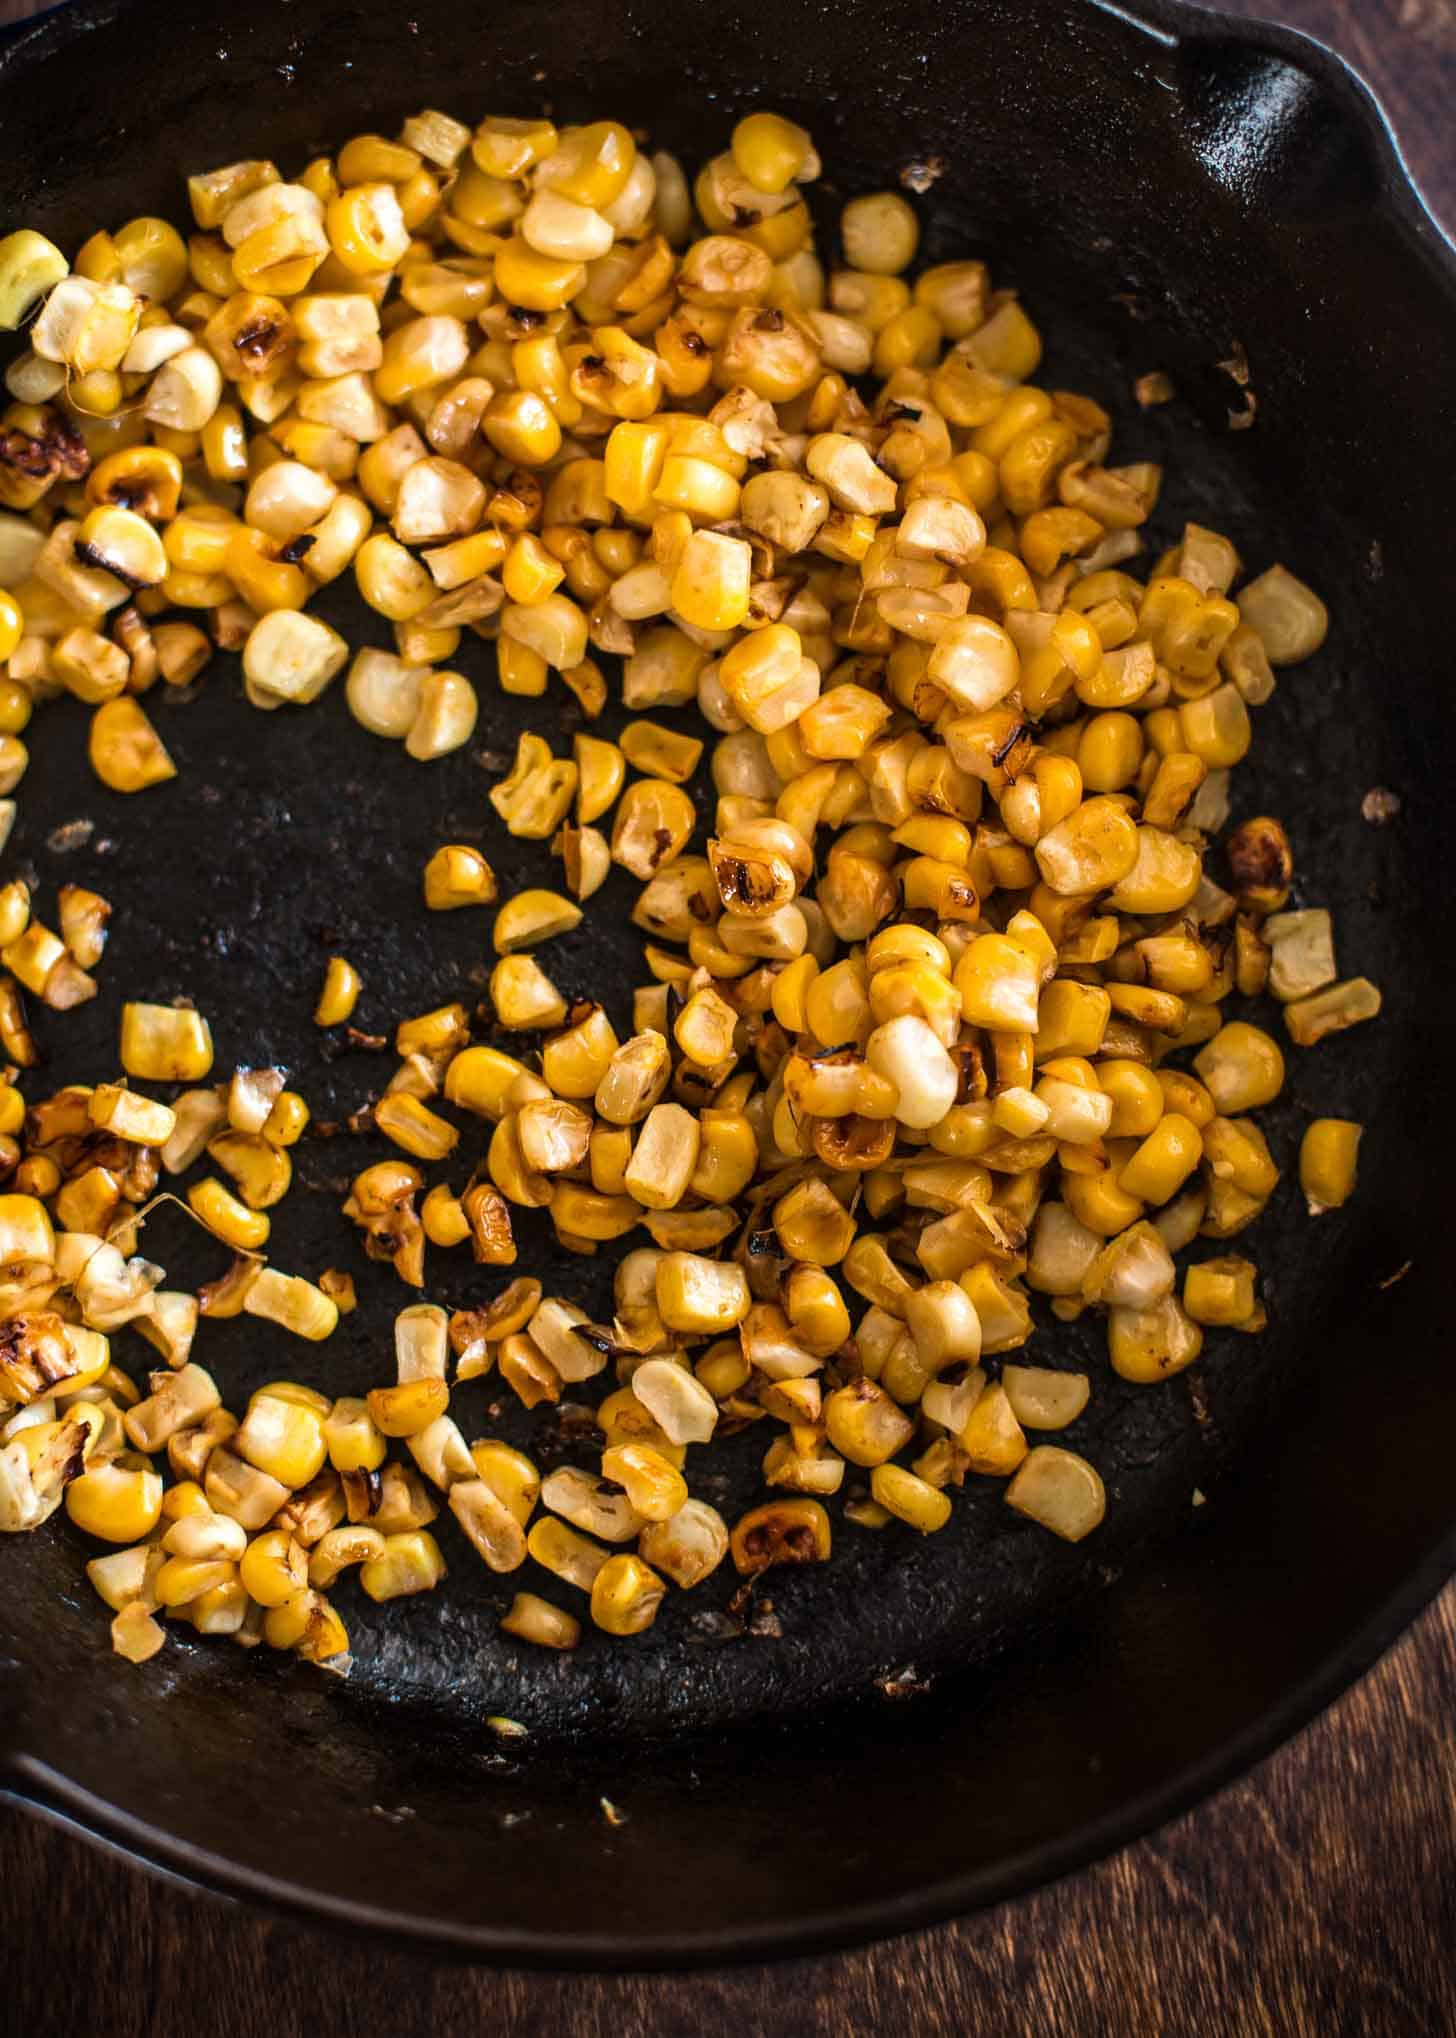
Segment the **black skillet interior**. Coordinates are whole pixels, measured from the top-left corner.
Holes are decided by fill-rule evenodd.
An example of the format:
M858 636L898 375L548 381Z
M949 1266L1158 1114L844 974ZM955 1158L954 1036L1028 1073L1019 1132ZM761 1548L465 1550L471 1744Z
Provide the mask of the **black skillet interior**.
M1440 1572L1452 1522L1444 1438L1456 1413L1432 1149L1403 1119L1444 1132L1452 1091L1435 1005L1450 981L1432 935L1446 859L1451 712L1438 627L1450 556L1425 477L1456 460L1456 295L1369 104L1332 63L1293 38L1233 33L1192 14L1155 28L1076 0L741 3L727 15L645 5L333 6L261 1L222 27L207 7L77 6L0 61L8 192L3 226L36 224L70 248L96 224L151 209L181 219L187 171L262 152L285 166L418 108L626 114L693 162L722 145L741 110L768 102L810 123L827 165L825 201L929 167L923 254L986 253L1047 333L1050 376L1114 410L1119 454L1168 464L1155 545L1192 515L1230 532L1253 569L1280 557L1328 596L1330 648L1283 680L1236 786L1235 818L1270 811L1291 823L1302 902L1335 908L1342 966L1384 985L1383 1023L1299 1057L1268 1127L1287 1179L1249 1242L1264 1271L1273 1324L1262 1340L1215 1334L1196 1372L1159 1391L1125 1389L1108 1372L1099 1334L1041 1327L1036 1357L1094 1370L1093 1407L1069 1440L1101 1464L1113 1499L1108 1526L1075 1551L1020 1525L992 1482L972 1483L939 1538L841 1529L830 1568L773 1579L746 1631L723 1619L729 1578L671 1604L648 1636L559 1659L512 1648L494 1629L509 1593L445 1527L451 1577L442 1594L375 1610L340 1592L356 1655L347 1684L223 1646L177 1642L141 1673L117 1664L65 1527L4 1549L14 1788L199 1878L509 1958L633 1964L825 1943L949 1909L1047 1874L1149 1820L1306 1712ZM417 873L440 840L480 841L509 885L550 881L545 848L508 841L484 799L523 727L567 742L568 702L513 703L493 690L488 647L469 639L460 661L481 688L482 724L470 749L420 768L351 723L340 690L305 714L246 710L232 661L217 660L193 699L152 702L181 776L133 802L103 795L83 763L84 710L64 703L39 719L6 874L88 882L117 902L98 1002L42 1029L57 1080L111 1066L120 997L192 995L214 1024L220 1062L284 1059L321 1119L338 1118L383 1085L387 1057L331 1053L308 1019L325 955L347 953L363 971L365 1030L480 986L486 916L424 916ZM347 1136L299 1148L299 1186L275 1215L276 1264L354 1269L362 1304L328 1347L305 1352L249 1322L208 1325L200 1351L231 1403L282 1372L355 1393L388 1377L398 1283L364 1261L338 1211L340 1183L384 1146ZM1368 1120L1359 1200L1311 1226L1291 1177L1300 1126L1319 1110ZM616 884L551 961L564 988L621 1006L638 952ZM458 1395L468 1434L496 1429L553 1460L572 1449L483 1384ZM544 1229L525 1232L522 1266L604 1310L611 1267L554 1254ZM219 1269L184 1220L159 1212L145 1245L183 1283ZM752 1493L761 1439L745 1436L700 1489L730 1509ZM428 1293L452 1305L490 1292L470 1266L436 1255ZM319 605L356 642L389 643L379 619L343 595ZM1155 366L1173 373L1178 401L1141 413L1130 383ZM1403 800L1395 826L1368 826L1361 797L1382 784ZM503 1712L533 1731L504 1745L483 1724Z

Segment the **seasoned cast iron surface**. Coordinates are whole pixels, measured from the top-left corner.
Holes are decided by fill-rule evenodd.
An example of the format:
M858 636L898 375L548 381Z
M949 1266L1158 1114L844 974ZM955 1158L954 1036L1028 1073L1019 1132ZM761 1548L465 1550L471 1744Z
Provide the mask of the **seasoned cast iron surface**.
M316 1135L382 1091L396 1059L313 1027L310 1014L328 955L349 956L365 980L353 1027L391 1040L397 1019L458 996L479 1005L490 961L491 911L425 912L419 873L441 841L478 843L498 871L502 894L561 878L546 845L512 841L486 800L526 728L565 750L581 716L559 682L543 701L510 700L495 688L492 648L467 633L456 663L477 683L483 712L474 742L455 756L423 766L352 723L339 680L318 707L261 714L243 702L236 658L217 658L186 700L155 687L146 702L180 769L176 781L127 800L98 787L84 759L87 711L68 701L39 716L8 867L31 878L41 918L52 918L56 884L79 879L116 905L97 1001L69 1015L36 1014L52 1081L114 1073L119 999L192 997L214 1026L218 1070L270 1060L288 1065L316 1120L296 1152L295 1189L272 1213L271 1263L316 1277L327 1265L354 1272L361 1306L318 1348L247 1317L203 1324L195 1349L235 1411L263 1380L291 1375L354 1395L393 1378L392 1315L413 1298L389 1269L368 1262L339 1206L357 1169L396 1150L379 1135ZM941 1535L839 1526L830 1567L766 1575L746 1616L723 1611L739 1582L728 1564L705 1589L671 1594L651 1632L624 1644L592 1630L570 1656L522 1648L494 1626L519 1586L574 1602L573 1590L533 1566L503 1579L484 1569L445 1513L437 1528L451 1571L443 1591L376 1609L350 1580L335 1593L356 1653L344 1704L374 1693L444 1708L462 1722L501 1710L536 1727L655 1730L822 1700L912 1660L976 1659L1120 1565L1140 1536L1187 1510L1208 1458L1264 1415L1351 1223L1344 1216L1310 1227L1290 1177L1247 1244L1262 1267L1274 1328L1261 1339L1215 1332L1196 1371L1160 1389L1127 1386L1109 1371L1102 1324L1058 1325L1041 1306L1028 1358L1091 1372L1090 1410L1061 1440L1099 1464L1112 1496L1108 1525L1079 1549L1066 1548L1004 1507L1004 1481L971 1478ZM1358 714L1359 618L1337 584L1331 649L1283 679L1272 706L1258 714L1255 759L1235 776L1234 821L1265 810L1288 818L1300 871L1296 902L1335 906L1343 966L1395 980L1386 915L1371 897L1394 842L1360 820L1360 797L1375 780ZM1089 391L1118 414L1117 457L1166 459L1169 473L1149 556L1195 515L1230 533L1255 570L1280 555L1327 587L1326 560L1297 535L1274 551L1235 439L1201 431L1185 403L1145 416L1127 396L1132 374L1151 361L1136 336L1087 330L1099 308L1058 297L1053 279L1014 271L1051 342L1049 383ZM623 1038L630 1029L630 984L646 977L629 914L637 885L617 872L576 931L540 953L566 995L603 998ZM1289 1168L1302 1122L1315 1106L1365 1117L1398 1030L1389 1026L1291 1060L1290 1090L1267 1120L1276 1155ZM549 1410L528 1411L495 1377L458 1388L451 1409L468 1437L499 1433L542 1461L595 1464L593 1445L563 1440ZM544 1213L516 1213L521 1270L610 1320L612 1248L588 1262L558 1249ZM690 1485L732 1519L763 1492L756 1471L774 1427L766 1423L688 1459ZM143 1248L185 1286L222 1272L228 1256L173 1208L149 1218ZM450 1307L479 1305L508 1275L431 1248L424 1296ZM336 588L317 607L355 643L392 644L383 620ZM458 1113L465 1138L443 1175L460 1187L483 1152L490 1127ZM140 1373L149 1348L123 1336L118 1355ZM83 847L61 847L78 819L96 827ZM625 717L615 704L595 727L614 735ZM259 1674L232 1651L223 1651L230 1673ZM691 710L663 718L708 735Z

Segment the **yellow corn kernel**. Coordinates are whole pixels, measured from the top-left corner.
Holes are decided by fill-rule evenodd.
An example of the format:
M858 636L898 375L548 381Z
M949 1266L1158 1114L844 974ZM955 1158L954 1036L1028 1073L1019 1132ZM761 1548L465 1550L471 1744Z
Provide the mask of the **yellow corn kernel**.
M30 229L21 229L0 240L0 328L9 331L18 329L49 290L68 275L69 265L60 250L42 235Z
M1284 1058L1277 1044L1267 1033L1245 1022L1235 1021L1224 1026L1193 1059L1196 1071L1209 1091L1220 1114L1228 1118L1271 1102L1280 1092L1284 1079Z
M559 586L564 576L564 568L546 549L533 533L522 533L515 540L507 554L502 569L502 579L507 599L513 603L529 606L541 601Z
M792 184L813 179L819 174L819 160L808 131L783 117L769 112L756 112L739 121L732 133L731 148L734 166L755 189L776 197Z
M150 721L136 701L126 697L104 701L93 715L88 741L88 757L97 777L111 789L124 793L135 793L176 776L176 766Z
M1138 1148L1118 1174L1118 1184L1124 1193L1141 1201L1157 1205L1171 1200L1201 1160L1205 1145L1198 1127L1175 1112L1168 1112Z
M373 1421L365 1401L352 1397L340 1397L334 1404L322 1427L329 1461L340 1473L376 1470L384 1461L387 1451L386 1440Z
M434 1538L424 1528L385 1537L382 1552L364 1562L359 1571L360 1586L371 1599L380 1602L433 1589L445 1575L446 1568L443 1556Z
M502 907L494 923L492 941L497 954L509 955L573 930L582 920L581 908L570 900L548 890L531 889L517 894Z
M66 1511L72 1521L85 1532L108 1542L130 1546L151 1534L161 1515L163 1492L161 1476L152 1469L148 1460L128 1454L99 1463L91 1463L65 1486Z
M895 1517L924 1534L933 1533L944 1527L950 1516L951 1504L946 1495L912 1472L900 1466L886 1463L875 1466L871 1472L870 1486L873 1499Z
M330 957L314 1014L314 1023L320 1026L332 1026L345 1023L353 1014L361 989L361 980L353 967L344 957Z
M457 1129L427 1107L420 1099L401 1090L385 1095L374 1108L374 1125L396 1145L417 1159L441 1160L454 1150L460 1136Z
M130 1003L123 1005L120 1038L120 1060L125 1073L141 1080L196 1083L209 1073L214 1059L210 1028L200 1014L189 1008Z
M666 1521L678 1512L688 1496L686 1483L674 1464L646 1442L621 1442L607 1446L602 1455L602 1475L622 1487L633 1510L644 1520Z
M445 845L431 857L425 867L423 882L425 904L430 910L441 911L495 902L498 892L495 874L480 851L466 845Z
M1312 1215L1343 1205L1353 1193L1356 1183L1357 1155L1364 1128L1359 1122L1322 1117L1311 1122L1302 1139L1299 1158L1300 1181Z
M865 1377L828 1395L823 1405L823 1419L828 1440L842 1456L858 1466L871 1467L883 1464L909 1441L915 1430L911 1421L877 1382Z
M366 1404L370 1418L382 1436L402 1438L416 1436L445 1413L449 1403L449 1387L443 1380L426 1378L369 1391Z
M578 1647L581 1636L580 1623L569 1613L534 1593L520 1592L515 1595L510 1606L498 1623L500 1631L542 1647L564 1650Z
M651 1625L666 1591L665 1584L642 1559L629 1553L619 1553L607 1558L596 1572L590 1586L592 1619L597 1626L614 1635L626 1636L642 1632Z
M479 1115L499 1120L507 1113L509 1094L517 1078L528 1073L523 1063L495 1048L478 1045L467 1047L455 1054L446 1068L444 1090L449 1101ZM545 1079L558 1094L590 1094L595 1088L595 1078L584 1092L568 1092L553 1080L548 1068Z
M239 1251L256 1251L266 1243L271 1228L269 1219L265 1213L251 1211L216 1178L210 1177L187 1188L187 1199L192 1210L215 1235Z
M529 1030L562 1025L566 1017L566 1002L552 981L528 955L508 955L493 967L490 980L490 998L500 1025L513 1030Z
M1241 1327L1250 1322L1256 1311L1255 1280L1257 1271L1252 1263L1244 1259L1230 1256L1207 1261L1188 1267L1184 1278L1183 1308L1195 1323L1214 1326Z

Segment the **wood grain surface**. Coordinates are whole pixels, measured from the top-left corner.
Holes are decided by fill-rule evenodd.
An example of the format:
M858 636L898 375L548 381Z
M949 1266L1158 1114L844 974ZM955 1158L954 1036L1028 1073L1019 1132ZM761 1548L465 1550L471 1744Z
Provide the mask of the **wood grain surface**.
M788 2038L1097 2034L1155 2038L1444 2034L1456 2028L1456 1582L1354 1690L1255 1772L1188 1816L1081 1875L967 1921L835 1958L677 1978L551 1978L439 1966L275 1921L145 1876L31 1817L0 1809L0 1880L5 1970L0 1985L0 2033L37 2038L174 2038L252 2038L311 2033L323 2038L448 2038L484 2030L517 2038ZM1382 98L1419 183L1446 226L1456 232L1456 0L1283 0L1279 17L1330 42L1360 68ZM0 0L0 21L36 10L21 0ZM1275 8L1229 0L1228 11L1268 18Z

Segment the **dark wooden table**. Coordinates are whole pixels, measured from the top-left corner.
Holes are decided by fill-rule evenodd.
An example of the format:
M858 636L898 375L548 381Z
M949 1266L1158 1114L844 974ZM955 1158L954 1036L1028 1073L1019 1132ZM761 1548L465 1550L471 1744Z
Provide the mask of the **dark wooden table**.
M0 2033L64 2038L86 2029L98 2038L244 2038L315 2033L321 2038L443 2038L485 2029L519 2038L698 2038L733 2031L751 2038L873 2038L1117 2032L1143 2038L1279 2033L1295 2038L1456 2033L1456 1582L1354 1690L1249 1777L1180 1821L1079 1876L989 1914L843 1957L680 1978L560 1979L432 1966L407 1954L379 1954L156 1881L24 1815L0 1809ZM1423 190L1449 228L1456 228L1456 0L1225 0L1231 12L1279 17L1328 40L1357 65L1382 97ZM0 0L0 21L32 10L20 0Z

